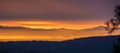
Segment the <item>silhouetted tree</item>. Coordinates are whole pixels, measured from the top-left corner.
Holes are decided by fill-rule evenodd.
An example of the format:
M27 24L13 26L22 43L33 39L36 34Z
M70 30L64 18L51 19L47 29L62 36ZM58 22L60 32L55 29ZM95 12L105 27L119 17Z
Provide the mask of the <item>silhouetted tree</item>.
M110 33L114 32L117 28L118 30L118 28L120 24L120 5L118 6L116 6L115 13L115 18L110 19L110 20L105 23L105 24L108 26L104 28L109 32L107 33ZM114 53L120 53L120 36L117 41L117 43L115 43L113 49L114 47L113 52Z
M113 53L120 53L120 38L118 38L118 42L113 45Z
M116 6L115 13L115 18L110 19L110 20L105 23L105 24L108 26L104 28L109 32L107 33L111 33L117 29L120 23L120 6Z

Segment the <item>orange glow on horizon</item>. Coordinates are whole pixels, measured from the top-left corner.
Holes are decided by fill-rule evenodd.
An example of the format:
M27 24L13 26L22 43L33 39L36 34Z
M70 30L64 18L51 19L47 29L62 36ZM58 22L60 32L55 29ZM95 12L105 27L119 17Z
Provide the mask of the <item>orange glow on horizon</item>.
M84 22L86 21L71 22L67 21L69 22L65 21L67 22L61 22L47 21L0 21L0 25L5 26L18 26L25 27L38 29L42 28L47 29L62 28L71 29L83 29L90 28L102 25L105 25L100 21L90 21Z
M98 26L102 25L102 23L98 21L92 21L84 22L82 21L78 22L80 21L74 22L67 22L69 21L63 22L58 22L42 21L0 21L0 25L5 26L21 26L25 27L38 29L41 28L46 28L42 30L37 30L31 29L33 30L29 29L17 29L19 30L15 29L7 29L3 30L5 29L0 29L0 41L29 41L36 40L40 41L38 40L45 41L63 41L72 39L79 38L94 36L98 36L99 35L104 36L108 35L106 31L104 29L102 30L97 31L99 30L89 30L91 31L87 30L82 30L84 31L79 30L80 29L92 28ZM68 28L66 29L60 29L50 30L53 28ZM70 29L78 29L78 30L68 30ZM44 30L46 29L51 29L49 30Z

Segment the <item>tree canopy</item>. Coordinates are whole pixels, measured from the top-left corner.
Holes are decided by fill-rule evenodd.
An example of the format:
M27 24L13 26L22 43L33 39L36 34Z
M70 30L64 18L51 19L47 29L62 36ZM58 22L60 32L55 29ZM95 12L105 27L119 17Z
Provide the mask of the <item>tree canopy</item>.
M111 18L110 20L105 23L107 27L104 28L109 32L107 33L111 33L114 32L117 28L118 30L118 28L120 24L120 5L119 5L115 7L115 12L114 10L115 14L114 17L116 18Z

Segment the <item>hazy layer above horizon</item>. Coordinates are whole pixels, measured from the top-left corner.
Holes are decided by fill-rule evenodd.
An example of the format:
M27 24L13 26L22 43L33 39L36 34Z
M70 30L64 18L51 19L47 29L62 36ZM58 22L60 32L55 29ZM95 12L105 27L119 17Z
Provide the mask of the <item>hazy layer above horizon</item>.
M5 27L1 26L0 29L0 41L28 41L35 40L50 41L62 41L71 39L80 38L88 37L95 36L107 36L108 35L106 30L105 30L103 26L101 26L93 28L81 30L66 29L34 29L19 27ZM120 31L117 32L113 34L116 34Z

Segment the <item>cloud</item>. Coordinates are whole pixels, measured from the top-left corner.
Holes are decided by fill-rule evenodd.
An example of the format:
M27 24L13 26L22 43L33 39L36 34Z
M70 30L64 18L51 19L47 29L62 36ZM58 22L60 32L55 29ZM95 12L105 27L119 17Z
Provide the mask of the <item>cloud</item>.
M66 20L64 21L68 20L72 21L73 20L101 20L109 18L107 17L112 17L114 13L113 14L114 6L118 4L118 0L1 0L0 7L3 7L1 8L0 9L0 20L50 20L54 21L57 20L55 21Z

